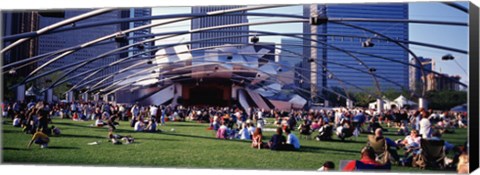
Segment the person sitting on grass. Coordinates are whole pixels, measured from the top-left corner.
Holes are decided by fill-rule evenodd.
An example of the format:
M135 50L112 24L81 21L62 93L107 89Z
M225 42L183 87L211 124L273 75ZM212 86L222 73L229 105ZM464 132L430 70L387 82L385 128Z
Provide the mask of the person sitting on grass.
M418 131L414 129L412 131L411 129L410 135L407 136L402 140L398 143L396 144L401 147L405 147L406 149L415 150L420 148L420 143L421 137L418 136Z
M286 128L285 131L286 135L287 133L286 149L289 150L299 150L300 148L300 143L298 138L293 134L289 128Z
M227 139L227 126L226 126L224 121L221 121L221 124L217 131L216 136L216 138L221 139Z
M247 122L247 129L251 136L253 137L253 135L256 129L254 125L252 124L254 123Z
M102 127L107 124L102 120L102 117L97 117L97 119L95 121L95 126L98 127Z
M299 126L298 128L300 132L301 135L311 135L311 126L308 121L309 120L304 120L304 123Z
M53 136L58 136L62 133L61 132L59 128L54 126L53 124L50 129L51 129L51 134L52 132Z
M331 161L326 161L320 169L317 170L320 171L329 171L334 170L335 166L333 162Z
M251 140L252 137L251 136L250 132L248 130L246 123L242 123L242 128L239 132L239 139L242 140Z
M48 136L39 129L38 129L32 137L32 138L27 147L28 148L30 148L33 143L40 145L41 148L47 148L50 140Z
M276 132L277 133L273 135L268 144L269 144L269 148L272 150L281 150L283 145L286 143L286 139L284 135L283 137L283 133L282 128L277 128Z
M314 121L311 126L311 130L313 131L317 131L319 128L320 130L320 127L324 125L322 125L323 119L321 118L318 120L314 120Z
M375 137L376 141L378 141L382 139L385 139L385 143L386 141L388 151L392 157L393 157L394 161L398 162L399 161L399 157L396 148L397 148L397 144L389 138L384 136L383 134L383 130L381 128L377 128L375 132Z
M405 150L404 155L404 159L400 162L404 165L410 165L414 156L419 153L420 149L420 143L421 137L418 136L418 131L414 129L412 131L411 129L410 135L406 136L405 139L401 140L397 142L397 146L402 147L404 147Z
M409 132L408 126L404 123L401 123L399 128L397 132L397 135L401 135L404 136L408 134Z
M21 127L21 118L17 115L15 115L15 117L12 123L14 127Z
M267 145L261 140L263 139L262 130L261 128L256 128L254 134L253 132L252 143L252 148L260 149L263 148L267 148Z
M469 172L469 157L467 153L464 153L460 155L458 164L457 165L457 173L460 174L468 174Z
M366 146L361 151L361 159L359 160L353 160L347 163L346 166L341 170L346 171L365 170L378 170L376 169L383 170L387 170L391 169L391 164L389 163L383 165L375 161L375 153L372 147Z
M143 120L137 120L134 126L134 131L139 132L143 132L145 128L145 125Z
M446 141L444 141L444 149L447 154L448 152L456 150L454 145ZM440 137L442 137L442 135L440 131L434 131L431 138L427 139L430 140L444 140Z
M146 127L145 128L145 132L155 132L157 131L157 127L158 125L155 119L155 118L152 117L149 121Z

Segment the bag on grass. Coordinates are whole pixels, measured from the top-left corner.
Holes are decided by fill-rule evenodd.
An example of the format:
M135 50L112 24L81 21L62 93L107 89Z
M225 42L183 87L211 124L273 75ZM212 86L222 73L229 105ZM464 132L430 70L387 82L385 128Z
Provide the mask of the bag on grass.
M414 156L412 160L412 167L418 167L422 169L425 169L426 168L426 164L425 157L421 154L418 154L414 155Z

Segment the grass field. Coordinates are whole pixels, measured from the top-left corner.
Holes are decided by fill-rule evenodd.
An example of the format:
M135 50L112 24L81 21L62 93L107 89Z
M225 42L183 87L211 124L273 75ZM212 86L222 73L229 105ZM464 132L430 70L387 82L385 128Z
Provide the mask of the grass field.
M27 149L27 145L32 136L21 132L21 129L11 126L11 121L7 119L3 124L2 147L3 163L14 164L72 165L158 167L199 168L248 169L302 170L311 171L317 170L327 160L333 161L337 166L340 160L348 160L359 159L360 155L359 151L366 143L366 133L356 138L351 138L344 142L337 141L319 142L313 139L309 140L301 137L300 142L302 146L300 151L294 152L262 150L252 149L249 141L231 140L221 140L215 139L214 131L207 130L208 124L204 124L189 122L167 122L166 126L159 127L165 132L159 133L140 133L134 132L127 122L121 122L116 133L123 135L131 135L136 139L134 144L113 145L106 140L108 128L102 128L90 127L93 121L88 122L57 119L53 120L55 126L60 128L62 132L61 136L52 137L48 149L42 149L37 145L32 145L32 149ZM442 137L449 142L458 145L463 144L467 139L467 129L457 129L455 134L447 134ZM411 171L426 172L430 170L421 170L414 168L394 165L391 171L407 172ZM391 127L385 135L393 139L398 139L404 137L394 135ZM264 132L266 141L274 132ZM88 143L97 141L101 143L97 145L88 145ZM275 128L271 124L266 127ZM172 127L176 131L171 131ZM299 136L298 132L294 133Z

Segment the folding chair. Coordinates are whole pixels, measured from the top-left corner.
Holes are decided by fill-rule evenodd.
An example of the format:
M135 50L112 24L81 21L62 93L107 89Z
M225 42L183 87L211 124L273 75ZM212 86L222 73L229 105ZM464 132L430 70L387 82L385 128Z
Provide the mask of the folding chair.
M390 155L388 151L388 147L385 138L378 139L374 136L376 135L368 135L368 140L369 140L368 144L372 147L375 153L377 161L382 164L385 164L390 162Z
M414 167L418 167L422 169L431 168L435 168L444 169L445 167L445 156L446 158L444 147L444 140L433 140L421 139L421 153L417 154L412 163L413 168Z

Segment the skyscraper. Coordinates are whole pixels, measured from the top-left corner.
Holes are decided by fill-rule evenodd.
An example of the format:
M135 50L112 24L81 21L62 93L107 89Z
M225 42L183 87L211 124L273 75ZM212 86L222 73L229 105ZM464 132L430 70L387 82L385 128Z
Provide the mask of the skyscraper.
M7 36L12 35L34 31L38 30L38 21L39 17L38 13L34 12L10 12L2 12L2 26L3 36ZM6 65L27 58L37 55L38 47L38 39L33 38L13 48L7 52L3 56L3 64ZM36 64L31 64L29 65L14 71L16 72L15 76L22 76L24 77L36 67ZM16 41L2 43L4 47Z
M192 19L191 25L191 29L197 29L231 24L248 23L247 16L237 15L232 15L230 16L215 16L207 17ZM240 35L236 33L228 32L218 32L214 33L210 32L203 32L198 33L191 33L191 41L220 37ZM202 13L230 9L239 8L244 6L198 6L191 8L193 14L198 13ZM210 42L223 42L244 43L248 43L248 37L238 37L234 38L219 39L207 41ZM209 43L205 42L201 43L192 44L192 49L206 47L211 46L224 45L220 43ZM250 27L246 26L239 27L232 27L221 29L219 30L226 31L230 30L241 31L248 31ZM241 34L248 34L246 33L240 33Z
M38 38L39 41L38 54L42 54L77 45L120 31L121 27L118 23L113 25L107 25L88 28L62 32L51 34L43 35ZM48 66L47 66L45 70L49 70L63 66L67 64L92 58L109 51L117 48L118 47L117 43L104 44L79 50L74 53L54 62ZM39 26L42 28L55 23L90 11L91 10L66 10L64 18L48 17L39 17ZM112 55L86 65L73 72L73 76L79 73L97 68L115 61L121 56L118 55ZM121 11L114 11L103 14L84 20L77 22L77 24L87 23L90 22L117 19L121 17ZM102 76L118 70L118 66L114 66L100 72L97 76ZM76 83L82 79L82 77L69 81L72 83ZM48 59L44 59L39 62L40 65L48 61Z
M413 91L424 88L422 86L423 77L422 79L422 73L419 68L413 67L409 67L409 89ZM435 66L434 60L430 58L418 57L425 70L430 70L430 71L434 70L434 64ZM417 66L421 66L420 65L416 60L412 58L409 63ZM429 71L425 71L425 74L429 74ZM431 80L428 77L427 76L427 81Z
M281 41L282 47L281 45L282 51L280 55L280 62L284 62L290 66L294 66L303 60L303 49L304 49L303 45L303 41L302 41L298 39L294 39L282 38Z
M303 45L303 41L298 39L293 39L283 38L281 41L282 47L281 45L281 50L282 48L279 58L279 63L288 67L284 70L288 70L292 71L294 79L293 82L299 87L303 87L302 85L304 84L300 83L301 76L302 75L298 74L302 72L301 64L303 59L303 52L304 48Z
M358 29L334 23L327 23L316 26L316 34L318 34L318 40L335 47L328 46L318 43L317 58L318 65L317 86L338 87L342 86L340 82L334 79L329 79L326 72L322 69L325 67L337 78L350 84L345 84L349 90L358 90L349 83L364 88L374 88L375 84L372 76L367 73L363 73L355 69L368 71L361 62L370 67L376 69L376 74L398 83L408 89L408 66L379 58L364 55L352 52L361 52L380 56L397 61L408 62L408 52L393 43L382 40L377 35ZM332 18L361 18L384 19L408 19L408 4L395 4L348 4L350 5L339 4L315 5L316 9L310 9L310 5L304 5L304 16L310 16L311 10L316 10L317 14ZM344 22L373 30L394 39L401 40L408 40L408 24L404 23L370 22ZM381 90L401 88L397 85L379 78L378 79ZM310 24L304 23L304 37L310 37ZM374 43L374 47L366 47L362 46L362 42L369 40ZM310 47L305 47L304 55L311 58ZM304 59L301 67L310 68L308 60ZM311 46L311 41L304 41L304 45ZM309 78L310 74L304 70L303 75ZM335 49L334 47L344 49L346 52ZM333 35L345 35L343 36L331 36ZM348 54L354 54L355 58Z
M151 8L131 8L123 11L122 18L130 18L147 17L152 15ZM122 30L130 29L150 24L152 20L147 20L143 21L137 21L129 22L128 25L124 25L122 26ZM147 28L145 29L139 30L129 33L129 37L134 37L146 35L151 34L151 28ZM131 40L130 39L128 44L131 44L140 42L150 38L141 37L140 38L136 38ZM154 42L148 42L150 43L145 43L144 42L143 47L148 47L153 46ZM128 57L138 53L140 52L138 51L134 51L129 53ZM150 53L147 53L146 56L150 56Z

